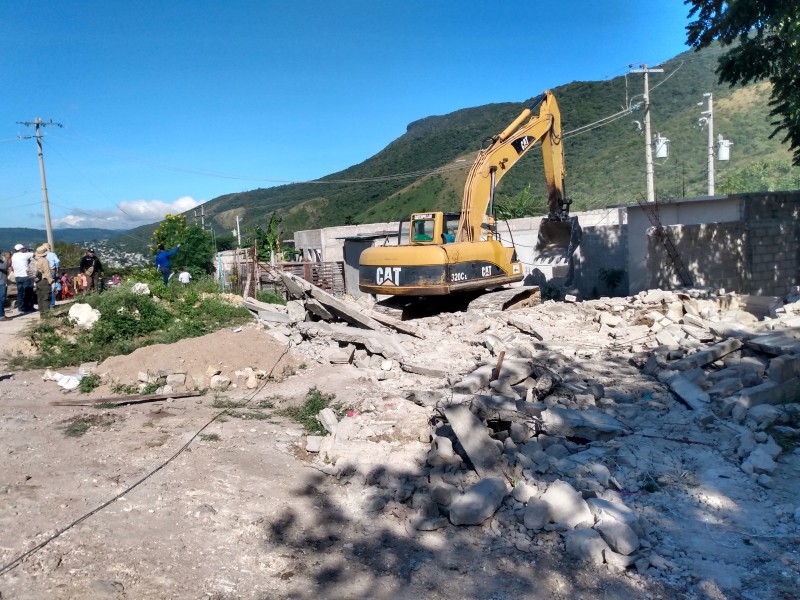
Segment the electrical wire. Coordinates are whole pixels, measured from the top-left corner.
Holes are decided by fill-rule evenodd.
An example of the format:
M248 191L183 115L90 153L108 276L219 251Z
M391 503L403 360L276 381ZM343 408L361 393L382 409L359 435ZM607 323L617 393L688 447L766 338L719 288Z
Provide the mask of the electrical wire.
M0 568L0 577L12 570L27 558L31 556L68 531L101 511L146 481L181 455L201 433L221 416L227 413L229 409L224 409L216 414L207 422L175 453L165 461L114 497L57 531L46 539ZM290 340L286 347L276 361L261 385L240 408L246 406L266 385L269 381L273 372L283 358L287 354L292 345Z

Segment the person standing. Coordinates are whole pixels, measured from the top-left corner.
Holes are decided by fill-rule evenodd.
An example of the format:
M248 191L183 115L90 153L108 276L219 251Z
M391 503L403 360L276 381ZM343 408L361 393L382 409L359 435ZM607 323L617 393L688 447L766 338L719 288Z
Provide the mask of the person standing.
M52 278L52 282L58 282L58 272L60 265L60 260L49 243L45 244L48 250L46 257L50 267ZM56 286L53 284L51 296L50 307L53 308L56 306Z
M43 244L36 249L35 258L35 282L38 305L40 315L43 319L51 309L50 302L52 290L53 278L49 262L47 258L48 248L47 244Z
M178 281L183 284L189 284L191 280L191 274L187 271L186 271L184 267L179 267Z
M164 285L168 284L171 268L170 257L176 254L182 244L179 243L172 251L166 251L163 243L158 244L158 251L155 258L156 269L162 274Z
M0 251L0 321L6 321L11 320L5 314L5 301L7 292L8 276L8 272L10 267L10 254L5 254Z
M33 257L33 253L29 252L22 244L15 244L14 251L11 261L17 289L17 297L16 304L17 308L20 313L29 312L33 311L33 282L28 276L28 264Z
M98 291L98 282L103 275L103 270L102 265L99 259L95 254L93 249L89 248L81 259L80 264L80 273L86 276L86 289L92 291Z

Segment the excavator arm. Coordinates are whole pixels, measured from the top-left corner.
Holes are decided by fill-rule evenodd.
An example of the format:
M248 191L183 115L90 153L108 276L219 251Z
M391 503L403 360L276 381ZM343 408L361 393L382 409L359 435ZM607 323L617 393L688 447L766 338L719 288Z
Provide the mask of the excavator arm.
M560 113L554 96L548 89L527 108L501 133L493 137L489 146L481 151L470 171L466 181L456 242L479 241L488 207L491 219L493 215L494 189L506 172L537 142L541 141L547 192L549 214L548 219L556 221L564 220L567 216L563 214L565 165L561 133ZM538 115L532 115L536 106L540 106Z

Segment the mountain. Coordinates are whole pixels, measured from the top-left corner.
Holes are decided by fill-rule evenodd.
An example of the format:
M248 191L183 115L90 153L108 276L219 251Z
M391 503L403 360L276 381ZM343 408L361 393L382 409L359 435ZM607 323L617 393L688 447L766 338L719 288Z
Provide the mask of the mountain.
M220 196L206 203L206 223L211 223L218 234L232 230L239 215L243 230L256 225L265 226L274 210L281 216L284 236L298 230L345 224L396 220L416 210L458 210L465 179L482 141L503 130L542 89L532 89L531 99L466 108L443 116L430 116L409 124L406 133L366 161L312 183L292 184ZM671 140L669 159L655 161L655 191L660 198L702 195L706 194L708 133L698 127L704 93L711 92L714 99L714 131L733 141L730 163L716 162L717 192L751 191L742 186L800 186L800 171L790 166L790 153L779 137L773 138L768 103L770 91L768 83L731 87L718 84L714 70L722 48L714 46L700 52L688 51L663 64L664 74L650 76L652 134L661 133ZM567 171L567 193L574 200L573 211L633 202L645 196L644 137L634 124L643 121L642 109L607 124L571 136L570 132L619 112L629 100L641 104L643 85L642 74L630 74L603 81L578 81L552 88L562 113ZM540 154L535 148L519 161L497 187L498 203L529 190L533 196L543 196L545 186ZM138 240L149 240L156 224L129 231L118 243L135 248Z
M54 239L60 242L82 244L118 237L121 231L95 228L65 228L53 230ZM0 249L11 250L18 243L26 244L30 247L34 248L47 240L47 234L45 230L26 228L0 228Z

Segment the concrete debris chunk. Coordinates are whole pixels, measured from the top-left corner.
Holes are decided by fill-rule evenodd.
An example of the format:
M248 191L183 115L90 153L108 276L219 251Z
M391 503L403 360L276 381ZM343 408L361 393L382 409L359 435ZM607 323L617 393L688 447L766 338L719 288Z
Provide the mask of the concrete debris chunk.
M334 434L336 431L338 424L338 420L334 412L331 408L327 407L318 413L316 418L320 423L329 433Z
M550 522L550 506L546 500L534 498L529 498L523 514L523 522L526 528L533 531L541 531Z
M444 369L423 365L405 360L400 363L401 369L406 372L432 377L444 379L447 378L448 374Z
M492 516L497 511L508 492L505 480L500 477L491 477L482 480L470 486L459 496L455 497L448 507L449 519L453 525L479 525Z
M611 518L602 518L594 525L595 529L599 532L604 540L614 552L624 555L631 555L639 549L640 543L638 537L631 527L624 523Z
M610 549L597 531L585 528L567 532L564 536L566 553L570 556L580 561L600 565L604 563L604 553Z
M550 407L542 412L541 417L544 431L549 435L554 435L564 437L579 437L595 441L599 440L603 441L611 439L628 431L624 425L611 416L595 409L579 410L557 407Z
M541 498L549 507L549 513L550 519L557 527L570 530L585 522L594 523L594 519L587 503L575 489L568 483L559 479L549 486Z
M101 314L98 310L93 308L88 304L77 302L71 305L68 314L70 320L78 327L82 329L90 330L100 318Z
M498 446L491 438L484 424L474 416L468 407L464 405L449 406L444 410L444 414L476 471L482 477L489 477L499 474L499 463L501 452Z

